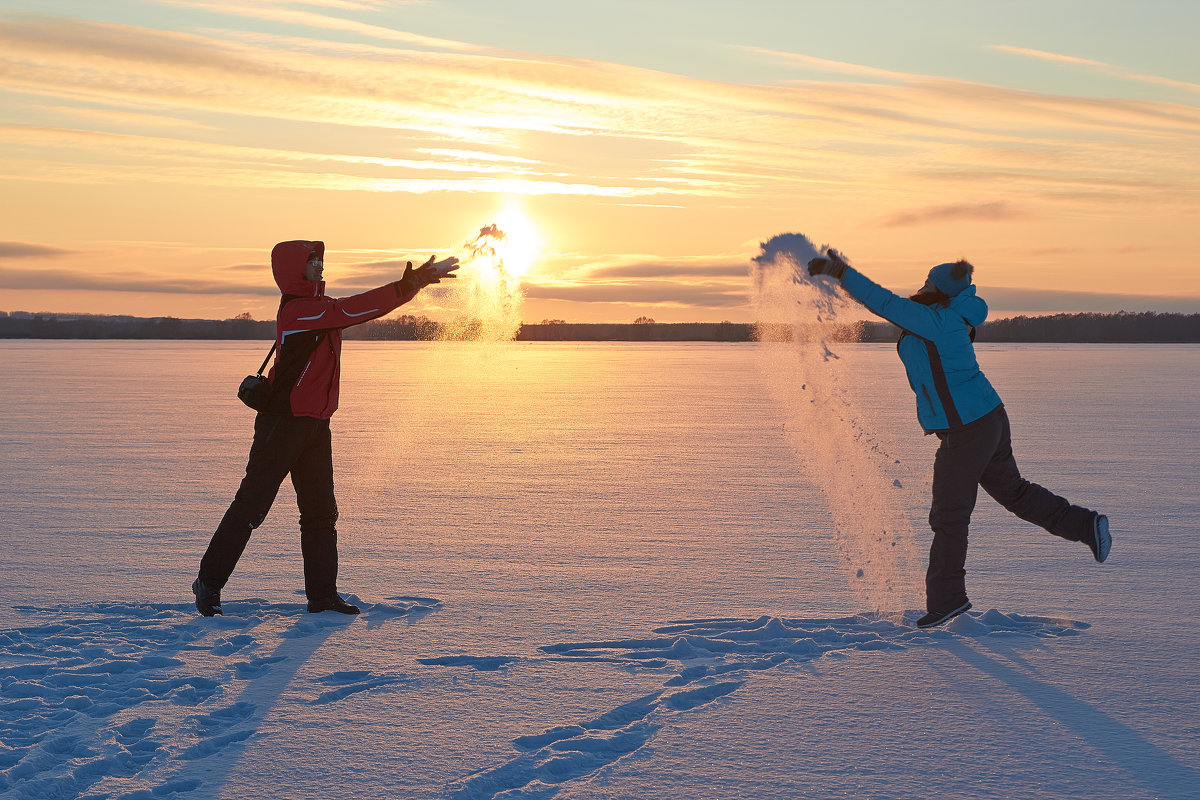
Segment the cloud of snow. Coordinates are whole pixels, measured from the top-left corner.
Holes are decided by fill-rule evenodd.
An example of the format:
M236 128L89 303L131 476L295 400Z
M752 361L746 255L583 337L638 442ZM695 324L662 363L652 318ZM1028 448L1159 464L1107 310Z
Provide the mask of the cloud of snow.
M828 504L835 540L848 581L862 603L871 611L896 612L923 605L914 532L906 517L897 460L890 456L871 432L875 428L846 386L845 369L833 348L846 329L838 320L850 311L850 302L829 276L809 277L806 267L808 261L827 251L799 233L786 233L761 244L761 253L752 259L751 280L758 332L760 359L770 390L786 416L785 435L813 484L820 488Z
M451 314L443 326L440 338L447 341L507 342L515 339L521 324L521 306L524 298L519 279L506 269L503 255L508 236L494 223L480 228L477 236L465 243L457 278L445 279L439 303L450 310Z

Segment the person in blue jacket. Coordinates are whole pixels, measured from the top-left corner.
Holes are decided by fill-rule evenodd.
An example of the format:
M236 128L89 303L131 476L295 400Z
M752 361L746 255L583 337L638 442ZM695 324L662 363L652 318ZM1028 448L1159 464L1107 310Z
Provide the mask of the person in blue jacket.
M980 486L1011 513L1069 541L1085 541L1097 563L1107 560L1111 544L1108 516L1074 504L1021 476L1012 452L1009 420L1000 397L978 366L973 347L976 326L983 324L989 309L972 284L974 267L966 261L939 264L931 269L920 292L906 299L878 285L847 264L836 250L828 250L825 256L812 259L807 265L810 276L825 274L839 280L845 291L871 311L902 329L897 349L916 399L918 420L927 434L935 434L941 441L935 457L929 523L934 533L926 579L927 612L916 624L923 628L939 625L971 608L964 584L969 522Z

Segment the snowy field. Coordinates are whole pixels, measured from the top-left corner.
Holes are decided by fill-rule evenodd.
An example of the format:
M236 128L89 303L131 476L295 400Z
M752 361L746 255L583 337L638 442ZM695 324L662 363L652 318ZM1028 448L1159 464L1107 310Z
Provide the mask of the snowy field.
M852 405L803 408L780 401L779 387L806 381L756 345L346 343L342 406L333 423L342 561L340 588L365 607L359 618L304 614L295 497L287 484L225 591L225 618L197 618L188 588L208 538L236 489L248 450L253 414L233 398L237 383L262 360L259 342L52 342L0 341L0 797L7 798L683 798L1200 798L1200 480L1200 347L980 345L979 358L1013 417L1015 453L1027 477L1111 516L1115 541L1109 563L1013 518L981 496L967 569L974 612L930 633L913 628L928 532L924 519L935 438L921 436L901 367L890 345L839 345L836 365ZM889 525L903 571L888 578L899 606L869 612L860 584L877 576L873 566L852 563L856 534L831 523L854 497L879 495L901 511ZM848 486L841 469L805 449L830 437L822 416L853 412L864 463L880 463L881 486Z

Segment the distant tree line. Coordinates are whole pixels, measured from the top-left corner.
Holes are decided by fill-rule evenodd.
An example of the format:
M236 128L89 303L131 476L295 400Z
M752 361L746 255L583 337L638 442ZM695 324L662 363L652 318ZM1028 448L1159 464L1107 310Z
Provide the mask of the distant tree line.
M224 320L186 319L171 317L144 318L128 316L88 315L13 312L8 314L0 313L0 338L69 339L272 339L275 334L275 321L255 321L247 314Z
M1141 312L1125 312L1107 313L1083 312L1035 316L1019 316L994 320L977 327L976 342L1113 343L1200 343L1200 314ZM888 322L874 321L853 323L814 329L820 336L829 341L852 342L894 342L899 338L900 329ZM789 338L806 332L772 325L763 335L769 339Z
M866 322L807 328L779 325L760 326L726 321L714 323L658 323L648 317L640 317L632 323L569 323L560 319L522 325L516 337L518 341L685 341L746 342L760 339L781 340L814 336L838 342L886 342L898 339L899 329L887 322ZM256 321L247 314L224 320L13 312L0 312L0 338L57 339L234 339L270 340L275 334L274 320ZM1020 316L992 321L978 328L978 342L1076 342L1085 343L1200 342L1200 314L1121 312L1060 314L1034 317ZM404 315L377 320L345 330L344 338L362 340L429 340L439 338L443 326L423 316Z
M1020 316L988 322L979 331L977 341L1008 342L1200 342L1200 314L1173 314L1149 312L1092 313L1058 314L1038 317Z

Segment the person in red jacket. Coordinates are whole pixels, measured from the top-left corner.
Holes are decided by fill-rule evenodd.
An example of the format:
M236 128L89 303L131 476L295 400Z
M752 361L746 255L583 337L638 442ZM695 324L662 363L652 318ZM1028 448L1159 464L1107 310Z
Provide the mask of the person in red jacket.
M336 585L338 565L336 523L338 516L333 483L330 418L338 407L342 329L378 318L411 300L424 287L454 276L459 261L453 257L435 263L434 257L414 271L410 262L400 280L342 300L325 296L323 276L324 243L319 241L288 241L277 244L272 251L272 272L282 295L277 317L276 360L267 377L272 391L267 407L255 418L254 435L244 479L209 544L192 587L198 611L206 617L223 613L220 596L253 531L263 522L285 477L291 475L300 513L301 543L308 612L331 611L357 615L360 609L339 596Z

